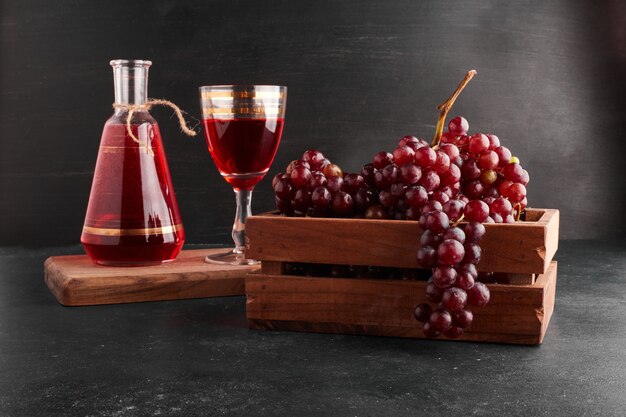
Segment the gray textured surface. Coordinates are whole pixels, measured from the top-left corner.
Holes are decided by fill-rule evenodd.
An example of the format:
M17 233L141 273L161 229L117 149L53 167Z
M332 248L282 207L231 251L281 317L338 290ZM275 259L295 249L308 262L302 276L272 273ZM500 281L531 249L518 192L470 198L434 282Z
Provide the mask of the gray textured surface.
M199 118L198 85L226 83L278 83L290 86L285 134L269 178L308 148L317 147L348 170L357 170L381 149L392 149L403 134L431 137L436 120L435 106L448 96L468 69L476 68L480 73L460 98L453 112L468 117L471 131L495 132L530 171L529 200L534 207L561 208L563 239L626 237L626 223L614 221L626 210L626 194L622 163L626 142L622 139L626 128L626 4L625 0L588 1L411 1L205 1L41 1L3 0L0 4L0 202L0 245L76 244L80 234L103 123L110 114L113 97L112 74L107 62L112 58L148 58L154 61L150 77L150 96L171 99ZM212 164L202 137L190 139L179 134L168 110L154 109L161 128L189 242L229 242L234 209L233 195ZM253 200L256 213L270 209L274 202L268 177L260 184Z
M295 333L256 332L246 329L243 297L94 307L66 308L58 305L43 283L42 264L47 255L74 252L77 248L34 250L0 248L0 415L17 416L45 415L108 416L170 415L323 416L437 416L623 416L626 412L626 303L626 243L561 242L556 309L543 346L534 347Z

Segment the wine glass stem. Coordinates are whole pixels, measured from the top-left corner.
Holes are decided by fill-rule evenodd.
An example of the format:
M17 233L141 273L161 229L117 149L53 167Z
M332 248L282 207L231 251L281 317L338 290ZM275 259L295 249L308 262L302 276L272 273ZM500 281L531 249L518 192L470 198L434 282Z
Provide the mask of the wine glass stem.
M235 245L234 253L244 253L245 249L245 224L247 219L251 214L251 206L252 190L241 190L235 189L236 201L237 206L235 220L233 226L232 235Z

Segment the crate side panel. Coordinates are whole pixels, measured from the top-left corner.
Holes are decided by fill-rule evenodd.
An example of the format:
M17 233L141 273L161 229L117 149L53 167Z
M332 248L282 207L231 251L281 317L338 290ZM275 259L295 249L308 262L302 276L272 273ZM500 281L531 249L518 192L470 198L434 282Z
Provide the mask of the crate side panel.
M392 266L410 268L418 268L415 252L419 243L420 230L417 222L408 222L309 218L289 218L281 216L253 216L248 219L246 227L248 243L246 254L250 258L264 260L294 262L329 263L363 265Z
M420 268L415 255L419 247L419 238L421 231L417 222L376 220L309 218L291 218L275 215L250 216L247 225L247 257L270 261L303 262L352 265L372 265L405 268ZM558 210L533 209L532 215L536 217L542 212L541 221L512 224L486 224L487 232L481 243L482 259L478 266L480 271L531 274L544 273L556 249L558 238Z
M253 319L248 319L249 327L258 330L289 331L316 333L350 334L355 335L397 337L421 339L425 338L420 329L415 327L360 325L351 325L339 323L311 323L303 321L284 321ZM438 340L447 341L459 341L515 344L530 345L536 345L541 343L541 339L539 335L510 334L508 333L477 333L468 331L459 339L448 339L442 338Z
M247 311L248 319L258 324L267 322L284 323L298 323L302 328L317 328L320 333L333 326L347 325L345 333L354 333L348 329L366 328L377 329L376 335L421 337L421 325L412 317L412 310L417 303L425 301L423 293L425 283L413 281L388 281L293 277L289 276L271 276L250 274L245 285L248 298ZM542 274L534 286L491 285L492 301L484 308L475 310L475 322L463 340L500 341L510 343L523 343L515 339L526 339L528 343L538 343L545 328L544 299L544 287L556 280L556 268L550 268L546 278ZM481 339L485 334L499 334L500 340L494 340L491 336ZM271 326L266 324L265 328L278 328L279 324ZM504 340L503 334L511 335L508 340Z

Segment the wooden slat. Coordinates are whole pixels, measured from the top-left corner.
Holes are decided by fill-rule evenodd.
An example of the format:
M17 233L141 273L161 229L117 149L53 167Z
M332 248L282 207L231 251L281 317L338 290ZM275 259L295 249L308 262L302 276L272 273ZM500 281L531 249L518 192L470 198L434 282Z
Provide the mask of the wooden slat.
M247 315L251 327L264 329L377 335L422 338L421 325L412 316L414 306L425 301L424 292L425 282L415 281L321 278L313 278L289 276L277 276L254 273L246 277ZM537 344L541 342L553 310L556 280L556 262L552 262L546 273L539 275L534 285L490 285L491 301L486 307L474 310L475 318L472 328L463 335L461 340L465 340L510 343Z
M274 214L265 214L248 218L246 229L248 245L246 255L251 258L267 261L303 262L334 264L386 266L404 268L419 268L415 254L418 249L421 232L418 223L409 221L286 217ZM548 209L527 209L527 216L538 221L528 221L511 224L486 224L487 232L481 243L482 259L478 266L480 271L531 274L544 273L557 249L559 219L558 210Z
M495 276L497 282L502 284L517 285L533 285L535 282L536 274L519 274L503 273L499 273Z
M135 267L106 267L93 264L86 255L49 257L45 263L45 282L60 303L67 306L93 305L211 297L245 295L245 274L258 270L260 266L237 266L208 264L203 260L208 254L223 252L224 249L183 250L173 262L157 266Z
M250 328L258 330L287 331L317 333L325 333L359 335L413 338L423 338L421 330L411 327L394 326L354 325L327 323L310 323L299 321L282 321L253 319L248 321ZM490 333L486 332L478 333L468 332L464 333L462 338L453 340L445 338L440 338L436 340L451 341L478 342L535 345L542 343L543 336L531 335L523 335L503 333Z
M261 268L263 274L274 275L283 275L284 273L284 262L268 261L263 261L261 267Z
M555 278L553 281L550 277L545 275L538 276L542 279L542 284L544 288L543 292L544 294L543 307L542 314L543 312L542 322L542 326L539 343L542 343L544 338L551 318L553 313L556 295L556 290L557 262L552 262L550 267Z

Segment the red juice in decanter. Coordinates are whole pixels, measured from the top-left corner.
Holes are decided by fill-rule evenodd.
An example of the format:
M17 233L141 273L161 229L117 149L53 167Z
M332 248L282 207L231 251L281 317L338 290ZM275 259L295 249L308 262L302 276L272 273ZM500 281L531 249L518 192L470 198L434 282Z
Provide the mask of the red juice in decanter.
M137 143L128 135L125 118L113 116L104 126L81 242L87 253L94 262L105 265L153 265L173 260L181 249L185 239L185 235L163 147L158 124L148 122L130 125L132 132L142 143Z

